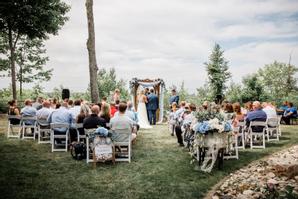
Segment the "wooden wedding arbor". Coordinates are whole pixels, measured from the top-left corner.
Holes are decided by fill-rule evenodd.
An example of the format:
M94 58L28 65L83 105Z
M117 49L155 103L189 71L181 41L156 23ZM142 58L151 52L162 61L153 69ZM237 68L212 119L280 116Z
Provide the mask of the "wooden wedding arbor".
M155 93L158 97L159 101L159 108L157 111L157 119L158 123L161 123L163 120L164 105L163 107L164 92L165 84L163 80L161 79L140 79L134 78L129 82L130 88L132 101L135 108L137 108L138 102L137 97L140 90L147 88L153 88Z

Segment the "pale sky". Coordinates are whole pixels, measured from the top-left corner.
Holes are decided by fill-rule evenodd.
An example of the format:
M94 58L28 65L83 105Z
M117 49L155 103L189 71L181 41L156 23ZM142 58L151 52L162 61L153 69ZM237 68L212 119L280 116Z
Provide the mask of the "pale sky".
M115 67L118 78L122 78L128 81L134 77L143 78L163 78L167 86L174 84L179 86L183 80L187 89L192 92L197 88L203 85L207 77L205 67L203 63L207 61L215 42L219 43L225 51L224 56L229 62L229 66L234 82L240 82L242 77L248 74L256 72L258 68L275 61L288 62L290 53L292 53L291 63L298 66L298 0L292 0L167 0L94 0L94 15L96 39L96 53L98 66L106 68ZM89 83L88 54L86 47L87 33L87 20L84 0L67 0L72 10L68 13L69 19L56 37L52 35L46 43L47 53L50 59L46 66L55 69L51 81L42 84L48 91L60 85L75 91L85 91ZM3 77L0 81L1 87L7 87L11 80Z

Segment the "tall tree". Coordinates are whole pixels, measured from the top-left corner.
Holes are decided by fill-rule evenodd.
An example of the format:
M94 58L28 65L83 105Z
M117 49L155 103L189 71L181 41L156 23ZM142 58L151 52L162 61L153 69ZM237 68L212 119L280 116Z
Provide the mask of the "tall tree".
M65 15L69 9L68 5L58 0L41 0L37 1L17 0L0 0L0 30L7 38L7 42L9 49L10 55L9 57L10 61L9 65L11 78L13 99L16 99L17 95L16 90L16 47L20 37L25 35L31 39L38 38L43 39L47 39L49 34L57 34L58 31L64 24L67 19Z
M242 88L241 84L236 84L238 83L231 82L229 87L227 89L225 98L229 101L232 102L242 102Z
M94 21L93 12L93 0L86 0L86 5L88 26L88 35L87 46L89 57L89 69L90 81L91 101L94 103L98 102L99 98L99 95L97 83L97 73L98 69L96 60L95 41Z
M43 40L38 38L34 39L24 38L20 38L20 41L16 48L16 62L19 67L19 69L17 75L17 79L20 84L20 95L22 98L22 88L23 83L31 83L37 81L41 82L44 81L49 81L52 75L52 73L53 69L51 69L45 70L44 67L49 58L45 55L46 51L45 47L43 43Z
M247 75L247 76L243 78L242 82L243 84L242 94L242 98L243 102L259 100L257 101L265 101L268 99L268 95L264 88L264 87L260 80L258 75L255 73L256 74Z
M49 81L52 75L52 70L54 69L45 70L44 67L49 58L46 55L46 50L42 39L37 38L31 39L26 36L20 36L19 41L15 48L16 60L16 79L19 83L20 98L22 98L23 83L32 83L38 80L39 82L45 81ZM5 45L6 43L4 35L0 35L1 39L0 40L0 46L4 46L3 47L0 53L1 57L0 59L3 63L2 67L0 67L0 71L4 71L8 76L12 73L9 70L9 49Z
M227 80L231 77L231 73L228 70L228 62L223 56L224 51L221 48L219 44L215 44L215 45L211 54L209 58L209 62L208 63L204 63L206 67L208 75L209 84L212 91L212 98L218 103L223 99L224 91L226 88L225 84Z
M297 89L297 78L295 78L296 71L297 72L298 72L298 68L290 64L283 63L275 61L271 64L267 64L262 68L258 70L258 72L259 78L265 89L269 92L270 96L275 99L282 99L280 98L286 97L292 92Z
M128 92L126 88L125 89L126 83L123 79L117 80L115 68L112 68L109 70L108 71L103 68L98 71L97 80L98 89L99 93L99 97L109 97L116 88L120 90L122 100L127 100L128 98Z

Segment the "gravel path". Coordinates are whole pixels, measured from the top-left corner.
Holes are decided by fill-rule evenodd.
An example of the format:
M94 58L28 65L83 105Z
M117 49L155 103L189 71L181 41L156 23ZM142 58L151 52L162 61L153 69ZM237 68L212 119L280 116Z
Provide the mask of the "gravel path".
M285 195L290 193L289 192L293 192L292 196L298 197L298 187L298 144L290 148L283 150L268 157L262 160L257 161L231 174L216 186L217 188L210 193L208 197L211 195L212 199L246 199L279 198L286 198L290 197ZM293 191L288 191L288 190L293 188Z

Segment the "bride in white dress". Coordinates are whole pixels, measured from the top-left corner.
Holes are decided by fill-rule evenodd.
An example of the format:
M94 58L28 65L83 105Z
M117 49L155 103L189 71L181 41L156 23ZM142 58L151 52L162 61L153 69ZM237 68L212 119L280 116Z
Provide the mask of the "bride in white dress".
M138 105L137 109L138 117L139 122L138 123L141 129L148 129L153 127L151 126L150 126L147 114L146 104L144 103L147 103L147 98L145 94L144 90L142 90L139 95L138 98Z

